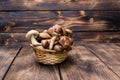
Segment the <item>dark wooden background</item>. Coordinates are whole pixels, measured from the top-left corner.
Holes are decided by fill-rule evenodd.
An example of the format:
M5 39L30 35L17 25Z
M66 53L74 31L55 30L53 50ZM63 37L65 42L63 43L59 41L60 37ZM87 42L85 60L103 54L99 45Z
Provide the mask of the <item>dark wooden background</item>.
M72 28L70 28L74 31L74 35L75 41L81 42L108 42L106 43L113 42L120 42L120 0L0 0L0 45L9 45L9 44L13 45L17 43L20 44L25 44L22 42L27 42L29 41L25 39L25 33L30 30L33 29L40 31L47 29L53 25L55 24L59 24L65 26L72 26ZM82 17L80 15L80 11L83 10L86 12L86 16Z

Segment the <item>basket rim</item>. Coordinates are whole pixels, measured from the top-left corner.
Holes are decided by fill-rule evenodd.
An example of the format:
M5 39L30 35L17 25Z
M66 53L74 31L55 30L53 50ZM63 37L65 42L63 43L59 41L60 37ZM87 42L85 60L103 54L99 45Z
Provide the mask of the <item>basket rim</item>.
M38 45L30 44L31 47L35 49L42 50L43 51L56 53L58 51L47 49L44 48L40 45Z

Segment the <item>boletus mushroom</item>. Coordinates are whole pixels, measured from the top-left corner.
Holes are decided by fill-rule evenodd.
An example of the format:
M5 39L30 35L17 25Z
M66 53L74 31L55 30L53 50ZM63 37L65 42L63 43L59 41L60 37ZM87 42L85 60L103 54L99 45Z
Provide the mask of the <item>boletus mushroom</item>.
M69 39L69 37L65 36L61 36L59 42L64 48L65 48L69 47L71 43Z
M65 50L67 51L71 50L71 46L73 45L73 41L72 34L73 34L72 30L65 28L59 25L54 25L54 26L49 28L48 30L44 30L43 32L39 33L38 31L34 30L29 31L26 35L27 38L31 39L31 42L33 46L36 45L40 45L36 47L42 50L56 52L61 52Z
M35 30L29 30L31 31L27 32L26 37L28 39L30 39L32 44L36 45L41 44L35 39L39 36L39 32Z

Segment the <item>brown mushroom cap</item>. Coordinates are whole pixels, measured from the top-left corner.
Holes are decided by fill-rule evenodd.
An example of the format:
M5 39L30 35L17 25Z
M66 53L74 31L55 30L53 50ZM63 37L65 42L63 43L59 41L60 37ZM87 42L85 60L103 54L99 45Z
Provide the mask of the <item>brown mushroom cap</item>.
M69 37L65 36L61 36L59 42L64 48L66 48L70 46L70 42Z
M42 31L45 33L47 33L47 30Z
M73 40L74 42L73 38L69 38L70 44L71 45L73 45Z
M48 33L42 32L43 33L39 33L39 37L44 39L51 38L51 37Z
M47 49L48 48L50 43L49 44L48 40L43 40L41 41L43 48Z
M65 30L67 33L72 34L73 33L72 30L68 29L65 29Z
M59 44L57 44L54 46L54 50L58 52L62 52L63 51L63 47Z
M53 31L54 33L55 31L53 27L51 27L47 30L48 34L52 35Z
M63 35L61 34L63 33L62 26L58 25L54 25L53 27L56 33Z

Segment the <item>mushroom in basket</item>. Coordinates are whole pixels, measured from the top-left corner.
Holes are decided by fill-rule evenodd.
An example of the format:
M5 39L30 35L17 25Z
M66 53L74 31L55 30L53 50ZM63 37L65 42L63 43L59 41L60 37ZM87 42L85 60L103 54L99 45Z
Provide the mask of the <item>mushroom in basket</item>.
M49 64L51 65L63 62L67 56L68 52L72 49L73 42L73 38L72 36L73 32L69 29L63 27L59 25L54 25L54 26L49 28L48 30L44 30L44 31L39 33L39 32L35 30L31 30L27 32L26 37L27 38L31 40L31 45L33 49L35 52L36 56L36 60L41 63L45 64Z

